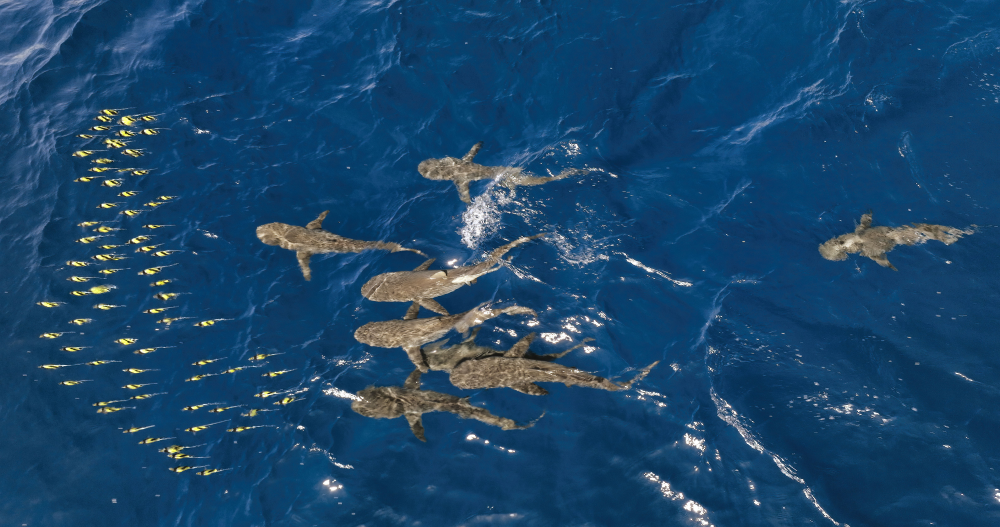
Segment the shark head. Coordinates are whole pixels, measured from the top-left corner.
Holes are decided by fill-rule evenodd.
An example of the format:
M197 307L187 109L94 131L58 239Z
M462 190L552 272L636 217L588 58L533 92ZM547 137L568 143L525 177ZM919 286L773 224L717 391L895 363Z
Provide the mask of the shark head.
M855 234L851 233L840 236L827 241L819 246L819 251L825 259L835 261L846 260L848 252L857 252L857 249L851 250L856 243L860 241L859 237Z
M285 234L289 227L287 224L279 223L271 223L259 226L256 230L257 237L265 244L275 246L280 245L281 240L285 239Z
M379 288L385 281L385 276L379 275L371 279L364 284L361 289L361 293L365 298L369 299L373 299L374 294L376 293Z
M351 406L353 410L361 415L372 418L396 418L402 416L404 412L402 403L394 394L393 387L369 387L357 392L360 399L352 401Z
M448 180L452 172L450 169L459 165L463 161L453 157L446 157L439 159L428 159L420 162L417 168L418 172L425 178L433 180Z

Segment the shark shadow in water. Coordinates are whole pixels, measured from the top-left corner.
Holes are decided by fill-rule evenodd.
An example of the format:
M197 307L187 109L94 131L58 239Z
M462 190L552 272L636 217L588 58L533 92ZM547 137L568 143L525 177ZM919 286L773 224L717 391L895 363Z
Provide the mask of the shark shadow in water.
M483 166L472 161L481 148L483 143L479 142L475 144L469 152L461 158L447 157L438 159L434 158L425 160L419 163L417 170L423 177L433 180L450 180L456 185L461 200L467 204L472 204L469 192L469 182L500 177L498 182L502 185L512 189L517 186L529 186L538 185L590 172L588 169L565 169L555 176L543 177L537 177L516 167L498 166Z
M859 224L853 233L848 233L829 240L819 246L819 251L825 259L836 261L845 260L850 253L858 253L873 260L881 266L897 270L889 261L886 254L897 245L913 245L922 244L930 240L937 240L949 245L955 242L963 235L973 234L974 230L964 230L952 227L922 223L916 223L910 226L894 227L880 226L872 228L872 212L870 211L862 216Z
M427 257L423 252L405 247L393 242L373 242L349 239L329 232L322 229L322 222L330 211L324 211L314 220L302 227L281 223L271 223L259 226L256 230L257 237L265 244L278 246L295 252L305 280L311 280L310 259L313 254L328 253L356 253L371 249L387 250L391 252L408 251Z
M373 346L387 348L402 347L419 371L424 372L428 371L428 366L420 348L423 345L441 338L453 329L459 332L466 332L472 327L503 314L525 314L537 317L535 311L529 308L514 305L499 309L486 308L482 305L466 312L452 315L424 318L420 319L416 318L420 307L420 303L414 302L402 320L395 320L370 322L357 329L354 334L357 341Z
M384 302L416 302L425 308L442 315L449 315L448 311L433 299L454 291L465 285L475 283L479 277L497 270L501 267L500 263L503 256L514 247L543 236L544 233L528 237L522 237L498 248L491 252L484 262L477 264L448 270L427 270L435 260L431 259L411 271L383 273L374 277L362 286L361 292L364 297L370 300Z
M391 419L404 416L408 422L413 433L419 440L426 441L421 416L425 413L438 411L451 413L461 418L472 419L506 430L525 429L534 425L537 419L526 425L520 425L513 420L497 416L483 408L473 406L468 399L443 393L420 389L420 370L414 370L408 377L403 386L385 386L379 387L371 386L358 392L359 400L352 401L351 407L356 412L366 417Z

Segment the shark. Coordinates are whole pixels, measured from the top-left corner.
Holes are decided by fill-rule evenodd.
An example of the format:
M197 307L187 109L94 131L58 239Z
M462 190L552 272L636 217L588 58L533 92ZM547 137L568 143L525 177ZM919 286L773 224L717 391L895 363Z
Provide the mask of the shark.
M504 355L508 353L519 354L524 349L524 359L547 361L552 361L562 357L594 340L590 338L583 339L581 343L561 352L543 355L536 354L528 349L536 334L532 333L523 337L512 346L507 352L484 346L476 345L475 340L481 327L472 328L471 334L460 343L446 348L447 339L442 340L425 345L421 349L430 371L442 371L450 373L458 364L464 361Z
M419 250L407 248L393 242L365 241L349 239L322 229L322 222L330 211L324 211L314 220L303 227L280 223L271 223L259 226L256 230L257 236L263 243L295 251L301 269L306 281L311 280L310 259L312 255L324 253L343 253L360 252L371 249L387 250L391 252L410 251L425 257L428 256Z
M474 284L479 277L497 270L501 267L502 257L510 250L529 241L542 237L544 233L532 236L519 238L492 251L484 261L474 265L444 270L428 270L435 259L428 260L413 270L380 274L367 281L361 288L362 295L369 300L384 302L416 302L421 306L440 315L449 315L448 311L433 298L455 291L465 285Z
M537 177L516 167L498 166L487 166L474 163L473 160L482 147L483 143L478 141L462 158L449 157L428 159L419 163L417 170L425 178L433 180L451 180L456 186L461 200L467 204L472 204L469 192L469 184L473 181L499 178L499 183L509 188L513 188L517 186L534 186L590 172L585 169L565 169L555 176Z
M582 344L558 354L541 356L531 354L528 349L536 334L530 333L517 342L506 352L501 355L490 353L491 349L477 346L469 340L444 351L453 353L456 357L435 358L432 350L427 354L428 362L438 367L450 368L450 381L454 386L464 389L482 389L506 387L530 395L545 395L549 392L535 383L542 382L562 383L568 386L577 386L614 391L627 389L636 382L644 378L659 361L654 362L642 369L630 380L624 383L617 383L595 375L555 363L551 361L585 344L586 340Z
M408 377L402 386L370 386L358 392L358 399L352 401L351 406L354 411L366 417L391 419L402 416L406 418L414 435L421 441L426 442L425 432L422 422L422 414L435 411L448 412L465 419L474 419L489 425L496 426L504 430L526 429L534 425L537 419L525 425L520 425L514 420L494 415L484 408L473 406L466 397L459 397L444 393L420 389L421 372L415 369Z
M825 259L835 261L845 260L848 254L858 253L873 260L881 266L896 270L895 266L890 262L885 254L894 249L896 245L916 245L925 243L929 240L937 240L949 245L955 242L964 235L974 234L973 230L964 230L947 226L922 223L915 223L909 226L893 227L882 226L872 227L873 212L869 211L861 216L860 222L852 233L844 234L829 240L819 246L819 252Z
M458 314L416 319L420 307L420 303L414 302L402 320L377 321L367 323L356 330L354 336L357 341L376 347L389 348L402 347L419 372L428 372L428 365L421 351L421 346L439 339L453 329L464 333L472 327L503 314L525 314L537 317L536 312L530 308L514 305L498 309L488 308L483 304L471 310Z

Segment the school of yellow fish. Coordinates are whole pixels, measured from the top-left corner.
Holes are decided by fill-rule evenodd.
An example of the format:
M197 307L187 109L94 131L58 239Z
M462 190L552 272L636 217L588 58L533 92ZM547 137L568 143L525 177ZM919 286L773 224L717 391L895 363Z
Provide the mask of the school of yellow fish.
M67 261L66 268L73 274L65 279L77 285L97 280L98 284L68 292L70 296L113 295L116 286L107 282L114 274L132 269L141 276L152 277L150 296L165 305L143 310L144 315L165 315L154 323L164 327L180 322L204 329L229 319L211 318L190 322L196 317L170 316L167 312L182 306L168 304L187 293L157 289L175 282L176 278L159 274L168 270L175 271L180 264L156 261L184 251L153 240L162 233L157 230L174 226L151 223L142 224L142 233L126 234L128 226L122 217L134 218L175 200L176 196L161 195L144 203L140 191L122 189L137 178L155 173L155 169L134 166L136 160L148 155L149 151L139 147L143 138L158 135L165 129L152 127L159 119L159 114L125 114L125 109L103 109L95 118L99 123L77 136L93 146L73 152L71 157L91 163L79 169L86 173L72 181L79 183L95 183L113 190L108 200L94 206L105 217L76 224L86 234L75 241L100 249L88 257ZM67 361L63 364L45 364L38 367L45 370L61 370L69 367L73 378L58 381L57 385L70 387L88 383L94 379L77 378L77 370L112 364L121 364L122 392L92 403L98 415L132 411L136 420L142 419L142 401L164 394L148 388L159 386L154 369L141 367L141 357L172 346L142 347L139 337L123 336L106 343L91 343L69 342L58 350L67 353L77 353L111 344L122 351L122 360ZM229 422L237 416L252 418L272 409L228 405L224 402L209 402L178 409L181 414L196 418L200 409L215 414L231 413L230 419L206 423L207 419L194 419L192 425L161 437L151 432L137 444L146 445L168 441L175 443L160 449L168 458L183 463L166 469L176 473L194 470L196 475L208 476L233 469L179 461L209 458L184 452L207 444L181 445L183 436L193 439L198 433ZM211 377L233 374L248 369L265 367L267 358L276 354L260 353L249 357L250 364L201 373L202 368L223 358L207 358L190 364L199 372L184 381L195 382ZM102 302L94 304L95 318L76 318L66 322L82 328L97 321L101 312L124 308L128 306ZM254 395L259 398L282 397L272 404L283 406L298 400L293 391L264 391ZM54 331L41 334L39 338L64 341L79 339L82 332ZM279 428L273 424L218 427L228 433L238 433L260 428ZM37 303L41 307L54 309L67 304L64 300L48 299ZM154 425L123 428L124 434L134 434L152 429ZM294 370L280 370L263 373L263 378L273 378ZM124 255L125 248L132 249L135 255Z

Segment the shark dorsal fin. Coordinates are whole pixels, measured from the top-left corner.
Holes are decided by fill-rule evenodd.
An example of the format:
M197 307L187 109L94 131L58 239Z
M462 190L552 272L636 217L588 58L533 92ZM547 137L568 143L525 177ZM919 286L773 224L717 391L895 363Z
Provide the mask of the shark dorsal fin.
M403 386L405 389L414 390L419 390L420 388L421 371L419 369L415 369L407 378Z
M466 162L472 162L474 158L477 154L483 145L483 142L477 142L464 157L461 159Z
M322 225L323 221L329 212L329 210L323 212L314 220L310 222L306 225L306 228L312 230L318 230L322 229Z
M438 273L433 274L431 278L436 279L446 278L447 276L447 272L443 270L441 271L436 272Z

